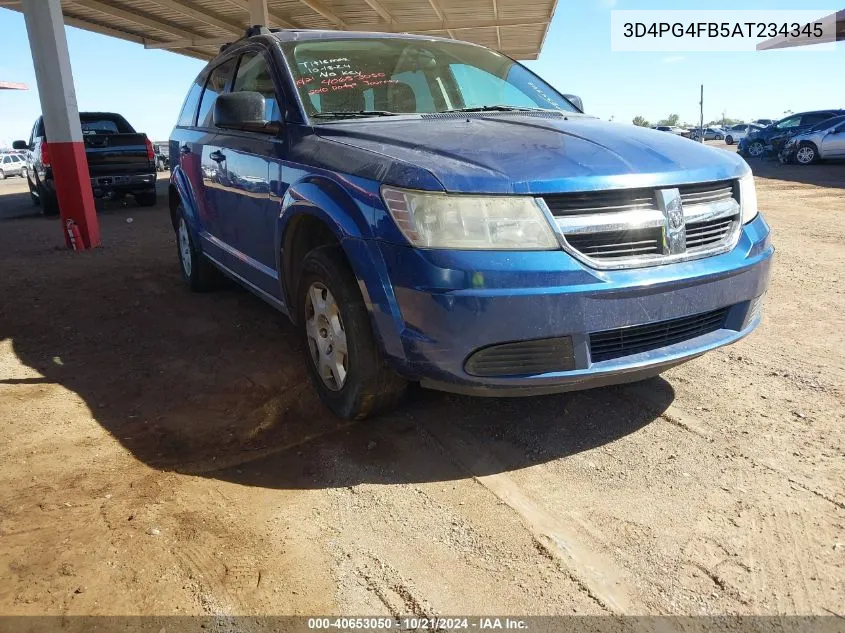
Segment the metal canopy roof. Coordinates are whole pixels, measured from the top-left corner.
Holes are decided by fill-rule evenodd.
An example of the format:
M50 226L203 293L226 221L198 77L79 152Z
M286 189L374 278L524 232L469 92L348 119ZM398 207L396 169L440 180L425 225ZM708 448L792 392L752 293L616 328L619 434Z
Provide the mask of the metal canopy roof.
M368 31L405 32L464 40L484 45L519 59L536 59L547 31L557 0L266 0L271 27ZM141 44L148 48L167 49L201 59L210 59L216 55L220 44L241 37L249 21L249 0L61 0L65 24ZM0 0L0 6L21 11L21 0Z

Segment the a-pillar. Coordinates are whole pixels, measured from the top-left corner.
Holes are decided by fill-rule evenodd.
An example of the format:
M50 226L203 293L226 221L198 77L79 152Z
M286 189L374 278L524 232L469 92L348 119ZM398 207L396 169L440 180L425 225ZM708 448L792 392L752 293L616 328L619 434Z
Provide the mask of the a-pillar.
M77 105L61 8L60 0L23 0L23 9L35 71L45 129L50 161L66 243L71 246L67 225L69 219L77 225L83 243L80 247L91 248L100 245L100 231L96 213Z

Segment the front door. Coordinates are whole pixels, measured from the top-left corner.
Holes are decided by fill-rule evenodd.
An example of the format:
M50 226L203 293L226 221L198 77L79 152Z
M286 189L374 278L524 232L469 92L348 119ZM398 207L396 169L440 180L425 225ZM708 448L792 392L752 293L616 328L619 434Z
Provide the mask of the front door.
M827 134L822 140L821 154L823 158L845 158L845 122Z
M229 265L232 271L259 290L277 300L281 298L276 252L276 229L282 192L271 190L270 169L275 159L282 160L284 152L284 142L274 134L246 132L233 130L219 130L215 142L217 154L210 155L218 170L220 180L215 190L216 206L222 217L223 239L230 248ZM261 93L265 99L265 120L281 121L281 117L276 87L264 54L258 49L241 54L231 89L232 92L247 91Z

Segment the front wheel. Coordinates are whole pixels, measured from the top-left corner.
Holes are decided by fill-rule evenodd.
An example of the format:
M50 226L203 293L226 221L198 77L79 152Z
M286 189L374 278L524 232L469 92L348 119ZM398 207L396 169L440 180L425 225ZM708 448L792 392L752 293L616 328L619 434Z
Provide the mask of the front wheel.
M748 151L749 155L756 158L762 156L765 150L765 145L760 141L754 141L748 145Z
M27 178L28 176L28 172L26 167L23 167L20 172L19 176L22 178Z
M800 145L795 155L795 159L799 164L808 165L817 161L818 157L818 152L816 147L813 143L805 142Z
M715 138L715 140L719 141L724 139L725 138L721 135L716 135Z
M392 407L402 398L407 383L386 364L376 344L369 315L357 283L339 246L327 246L311 250L303 262L297 295L301 333L307 347L309 376L323 403L336 415L342 418L360 420Z
M725 140L727 145L733 145L734 141L733 137L729 135L730 136L727 136Z
M5 173L1 168L0 170L0 180L4 180L6 177Z

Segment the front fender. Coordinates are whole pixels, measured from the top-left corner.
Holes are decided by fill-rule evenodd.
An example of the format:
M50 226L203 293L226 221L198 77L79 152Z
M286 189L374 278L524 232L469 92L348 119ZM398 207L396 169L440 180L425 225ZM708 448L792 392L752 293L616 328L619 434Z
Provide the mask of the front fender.
M398 307L381 253L374 240L372 220L375 214L372 204L379 194L367 192L364 188L357 189L355 198L337 184L326 178L311 178L290 186L282 200L277 230L277 269L284 273L279 275L282 296L286 298L286 305L292 306L284 272L286 232L296 218L306 215L321 221L332 233L343 249L352 271L356 278L371 319L377 342L388 358L404 358L404 351L399 334L401 327Z
M189 228L193 233L195 240L198 235L200 230L199 213L197 202L193 187L187 175L178 164L171 172L170 183L176 190L180 201L185 211L187 221Z

